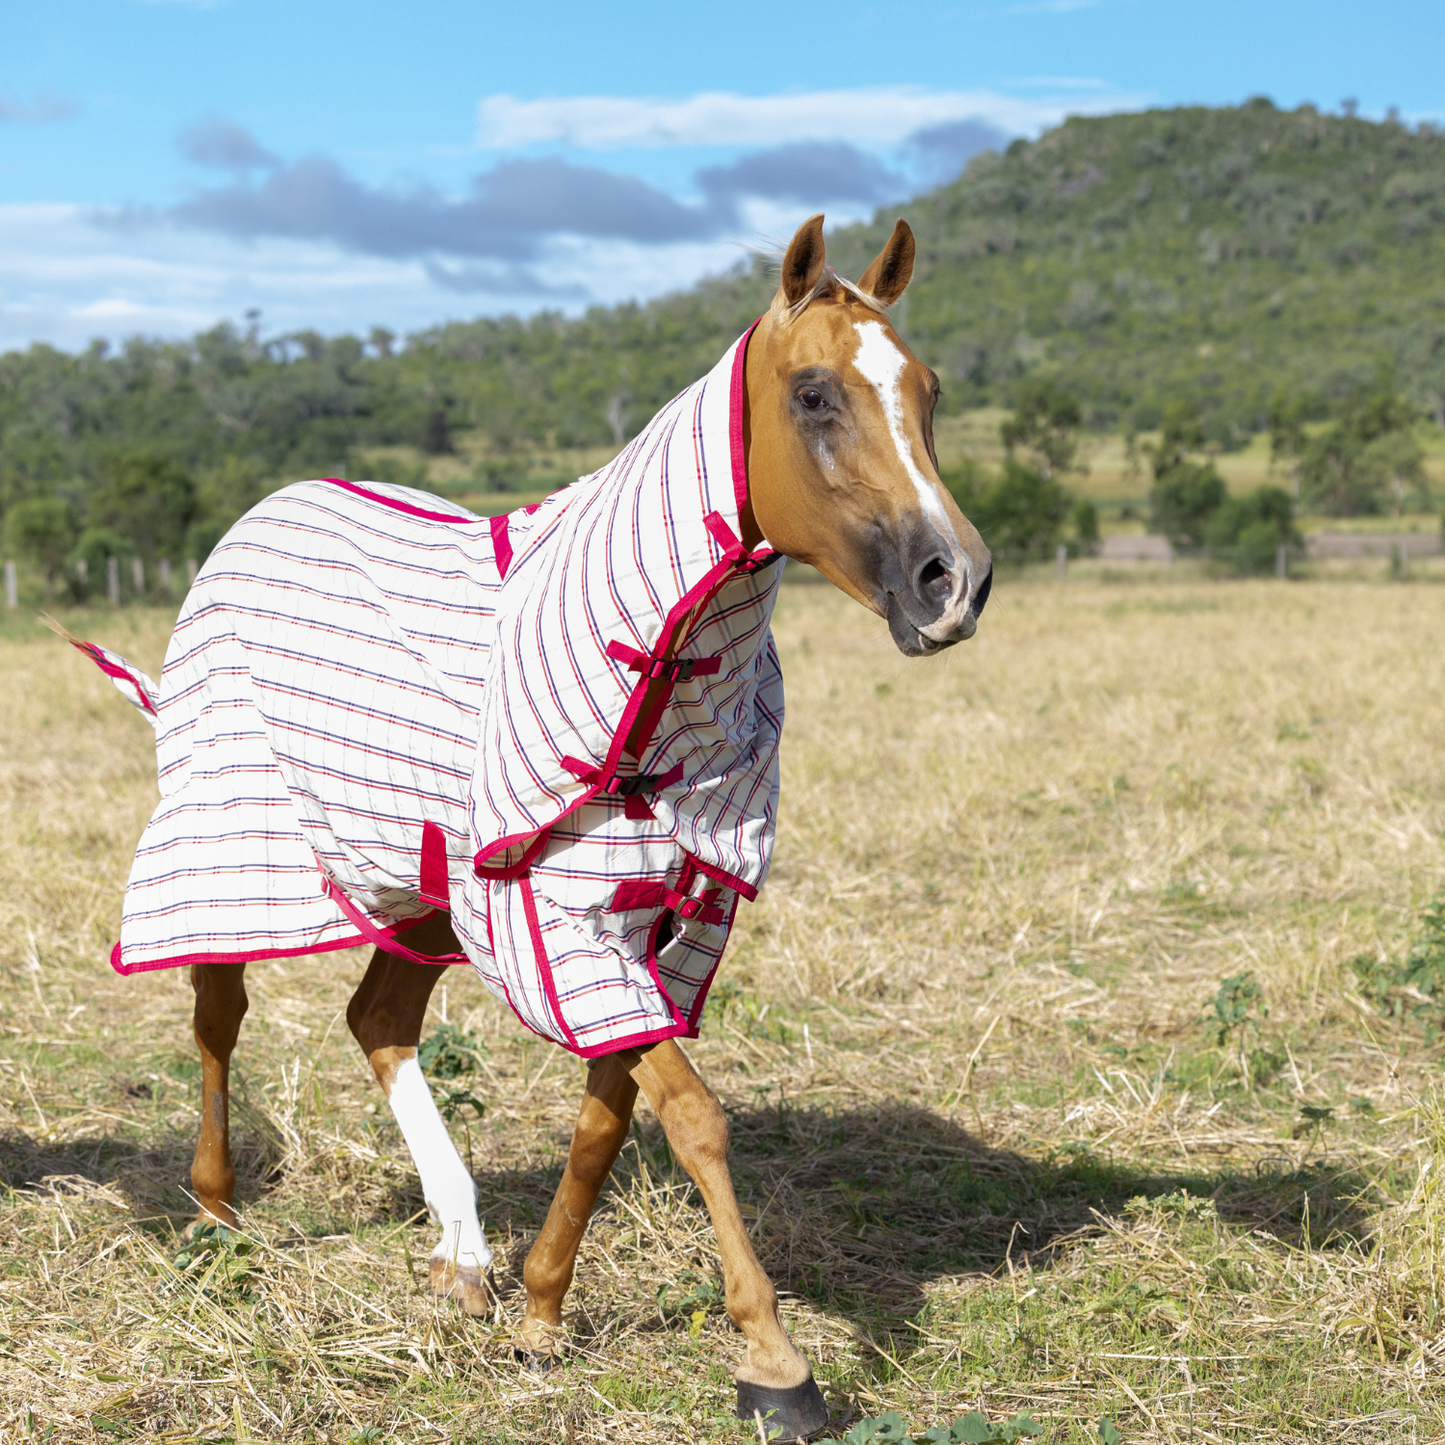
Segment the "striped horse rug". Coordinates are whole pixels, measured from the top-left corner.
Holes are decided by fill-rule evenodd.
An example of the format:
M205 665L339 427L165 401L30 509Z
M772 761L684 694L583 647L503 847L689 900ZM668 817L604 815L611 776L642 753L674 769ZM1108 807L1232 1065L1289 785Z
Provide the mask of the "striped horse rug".
M772 551L747 554L738 538L747 489L740 430L745 336L708 375L670 402L611 464L534 507L490 520L408 487L318 479L282 488L239 521L203 566L180 614L158 686L111 651L82 645L156 726L161 799L137 847L112 964L120 972L306 955L372 942L407 957L406 929L444 906L465 952L436 962L470 962L531 1030L585 1057L695 1032L740 897L753 899L769 868L777 802L783 682L768 626L781 570Z

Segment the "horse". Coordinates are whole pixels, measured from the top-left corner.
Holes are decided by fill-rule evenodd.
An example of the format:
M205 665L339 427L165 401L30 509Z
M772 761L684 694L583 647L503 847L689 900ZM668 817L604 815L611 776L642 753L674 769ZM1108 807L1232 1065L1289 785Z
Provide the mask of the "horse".
M136 854L116 968L189 967L201 1071L201 1124L191 1175L199 1224L237 1225L228 1126L228 1068L247 1006L246 960L375 944L346 1020L395 1114L441 1237L430 1259L430 1287L474 1316L494 1313L498 1301L473 1181L450 1139L416 1060L426 1008L444 964L471 961L527 1026L587 1059L587 1079L561 1182L524 1267L525 1311L514 1340L520 1359L540 1369L564 1358L563 1304L587 1222L643 1094L709 1210L721 1259L727 1313L746 1341L736 1375L738 1416L763 1415L789 1439L821 1430L829 1412L750 1242L730 1180L726 1115L677 1042L693 1035L739 899L755 896L771 850L782 683L767 625L782 557L805 563L882 619L904 656L929 657L973 635L992 583L991 555L941 482L931 426L940 382L907 348L887 317L912 277L916 242L903 220L855 284L827 267L821 214L792 236L769 310L708 376L667 406L614 463L543 504L490 522L421 492L333 480L284 488L242 520L208 559L178 620L159 687L115 654L72 637L157 724L162 802Z

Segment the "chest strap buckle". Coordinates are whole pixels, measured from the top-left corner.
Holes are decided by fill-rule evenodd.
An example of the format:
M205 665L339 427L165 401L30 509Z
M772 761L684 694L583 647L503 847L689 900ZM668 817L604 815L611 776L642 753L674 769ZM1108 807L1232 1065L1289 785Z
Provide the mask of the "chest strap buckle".
M720 672L721 657L672 659L657 658L621 642L614 641L607 644L606 653L612 659L626 664L628 670L641 673L647 680L663 680L671 684L690 681L694 676L710 676Z
M607 796L628 799L668 787L680 780L683 775L683 765L679 762L663 774L604 775L599 768L570 757L564 757L560 761L563 767L588 786L596 786L599 792Z

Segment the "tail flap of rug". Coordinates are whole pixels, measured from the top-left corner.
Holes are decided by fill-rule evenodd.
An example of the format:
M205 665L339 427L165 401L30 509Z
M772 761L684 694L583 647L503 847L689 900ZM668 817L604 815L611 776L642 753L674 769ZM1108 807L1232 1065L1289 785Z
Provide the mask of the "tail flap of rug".
M91 659L112 681L121 694L136 707L155 729L158 723L159 687L150 677L118 654L97 644L76 637L52 618L47 616L42 618L47 626Z

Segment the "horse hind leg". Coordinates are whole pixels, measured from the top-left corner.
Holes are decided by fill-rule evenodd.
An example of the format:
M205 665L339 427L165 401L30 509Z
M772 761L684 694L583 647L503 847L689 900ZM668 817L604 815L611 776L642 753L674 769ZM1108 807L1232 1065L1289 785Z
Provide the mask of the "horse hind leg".
M348 1023L385 1094L416 1166L430 1215L443 1232L428 1261L431 1286L436 1295L454 1297L466 1313L478 1316L492 1314L497 1296L491 1274L492 1256L476 1211L476 1185L451 1140L416 1057L427 1004L443 968L415 963L377 949L347 1010ZM407 946L426 955L460 950L445 914L408 931Z
M514 1343L530 1363L542 1364L556 1354L561 1328L561 1303L572 1281L579 1244L601 1189L625 1141L638 1088L620 1056L612 1055L590 1063L584 1096L570 1146L567 1164L545 1221L524 1265L527 1308Z
M229 1063L248 1004L244 983L245 964L192 965L191 980L195 994L194 1033L201 1057L201 1125L190 1177L198 1204L197 1225L217 1223L233 1228L237 1223L234 1207L235 1172L230 1152L229 1129Z

